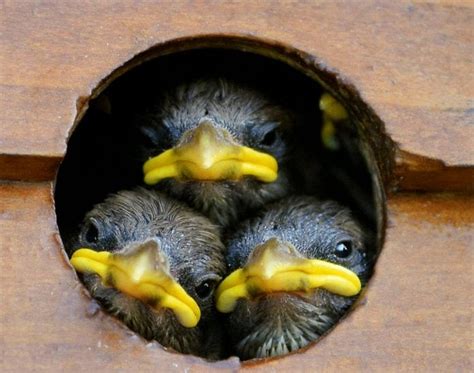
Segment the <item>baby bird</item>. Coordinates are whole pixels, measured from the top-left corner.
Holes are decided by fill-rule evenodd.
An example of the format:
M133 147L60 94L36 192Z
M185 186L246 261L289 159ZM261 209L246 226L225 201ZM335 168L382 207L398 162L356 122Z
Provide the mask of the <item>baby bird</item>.
M261 358L285 354L303 347L317 339L336 323L352 304L368 277L371 268L362 232L348 210L331 201L322 201L306 196L288 198L271 206L260 216L244 222L238 231L229 238L228 245L227 263L232 273L220 284L216 292L216 303L219 311L228 313L228 329L235 352L242 359Z
M196 208L222 227L229 227L251 211L258 209L267 203L281 198L289 192L287 163L290 144L290 130L297 120L295 112L276 102L263 93L231 80L222 78L209 78L175 86L143 109L133 120L142 135L141 158L144 164L145 183L156 187Z
M71 263L82 276L85 285L93 296L108 311L119 318L130 328L147 339L155 339L163 345L183 353L190 353L210 358L219 353L212 350L214 342L208 335L216 316L213 295L215 288L225 274L224 247L219 236L218 228L207 219L184 205L154 191L139 188L133 191L122 191L110 196L103 202L96 205L86 216L79 232L68 247L72 254Z

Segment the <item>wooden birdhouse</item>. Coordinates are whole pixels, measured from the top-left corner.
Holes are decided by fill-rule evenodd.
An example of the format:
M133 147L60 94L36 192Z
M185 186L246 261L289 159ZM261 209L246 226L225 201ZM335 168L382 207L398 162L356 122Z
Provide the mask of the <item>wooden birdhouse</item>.
M1 329L2 371L175 370L197 371L251 369L314 370L374 370L457 371L472 370L473 253L472 249L474 170L474 81L472 24L474 5L468 1L413 2L370 1L256 2L218 3L211 1L179 2L42 2L30 1L2 3L0 59L0 199ZM87 141L72 146L72 140L93 103L106 112L108 104L100 96L116 82L147 63L184 53L180 63L193 68L197 54L210 50L230 56L254 56L261 60L274 61L328 91L345 107L357 130L359 149L366 162L374 197L377 260L373 275L354 309L328 335L301 351L273 359L241 362L235 357L215 362L166 350L157 343L145 341L94 304L68 262L60 235L61 216L69 216L68 206L81 205L81 188L64 188L58 201L57 174L66 155L75 146L87 151ZM63 178L73 181L74 167Z

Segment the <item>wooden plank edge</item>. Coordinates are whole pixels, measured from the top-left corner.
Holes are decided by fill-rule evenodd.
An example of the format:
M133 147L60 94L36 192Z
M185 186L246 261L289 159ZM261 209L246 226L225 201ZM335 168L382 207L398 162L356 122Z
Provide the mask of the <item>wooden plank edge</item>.
M50 181L55 180L57 172L63 157L51 156L21 155L18 154L0 154L0 180L21 181L37 182Z
M444 162L403 151L398 149L396 159L396 164L393 181L390 190L390 194L405 192L447 192L474 193L474 166L447 166ZM58 156L47 156L8 154L0 154L0 180L21 181L33 182L54 181L62 158Z
M447 166L443 161L429 158L401 150L397 150L396 159L396 164L394 172L394 178L391 193L410 192L449 192L474 193L474 166L470 165L462 166Z

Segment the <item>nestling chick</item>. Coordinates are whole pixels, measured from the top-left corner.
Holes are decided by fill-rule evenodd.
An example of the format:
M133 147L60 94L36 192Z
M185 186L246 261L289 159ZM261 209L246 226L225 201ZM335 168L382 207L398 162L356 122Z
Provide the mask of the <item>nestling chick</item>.
M226 227L236 222L248 213L261 207L266 203L284 197L289 192L287 157L290 139L287 131L296 123L296 115L289 109L275 102L263 93L231 80L220 78L210 78L179 85L167 91L151 103L134 119L135 125L143 135L141 159L144 163L145 182L158 188L198 209L220 226Z
M300 348L317 339L338 321L352 304L369 274L370 265L363 241L363 235L357 223L353 220L349 211L332 201L320 201L312 197L301 196L286 199L271 206L261 216L245 222L229 240L227 260L229 268L232 272L219 286L216 292L217 309L228 314L228 328L235 351L241 359L260 358L285 354Z
M147 339L155 339L163 345L184 353L190 353L213 358L217 352L210 350L207 332L216 318L213 295L214 289L225 274L224 247L220 240L218 228L207 219L184 205L159 193L140 188L133 191L123 191L110 196L103 202L97 205L87 214L79 232L68 248L72 256L71 262L78 271L84 273L83 280L91 295L99 301L103 307L123 321L127 326Z

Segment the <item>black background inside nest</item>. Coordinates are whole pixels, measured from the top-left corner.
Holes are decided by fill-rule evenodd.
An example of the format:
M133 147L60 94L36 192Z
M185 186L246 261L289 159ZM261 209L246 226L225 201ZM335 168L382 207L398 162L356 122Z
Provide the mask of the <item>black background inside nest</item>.
M306 193L314 193L324 198L332 198L350 207L363 224L369 236L374 237L376 227L374 201L371 176L358 148L358 137L356 128L348 126L338 133L339 141L343 146L337 151L331 151L323 148L320 140L321 122L321 113L318 106L322 89L317 83L300 72L279 61L249 53L218 49L205 49L194 51L182 52L160 57L136 67L117 79L96 99L90 103L90 107L72 135L68 144L68 151L58 173L55 196L58 224L62 238L66 241L71 232L79 225L87 211L111 193L143 184L142 164L133 163L133 139L130 135L130 115L151 97L167 86L191 79L202 78L209 74L220 74L263 87L285 105L290 105L309 119L303 128L297 128L298 149L303 152L303 160L299 171L314 177L315 187L308 183Z

